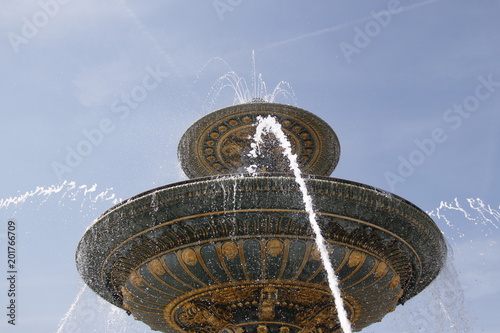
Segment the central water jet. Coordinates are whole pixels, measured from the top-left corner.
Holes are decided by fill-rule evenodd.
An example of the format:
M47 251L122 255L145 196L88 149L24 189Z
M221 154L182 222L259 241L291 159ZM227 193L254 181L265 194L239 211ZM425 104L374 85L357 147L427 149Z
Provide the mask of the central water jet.
M264 144L263 136L265 132L274 134L277 137L279 145L283 150L283 155L288 158L290 170L292 170L296 181L302 194L306 212L307 212L311 226L315 236L316 245L319 250L320 255L327 274L328 284L333 294L340 324L344 333L351 333L351 326L346 312L344 306L339 287L338 279L333 270L329 255L328 254L326 244L322 235L313 207L312 197L309 194L298 164L296 155L292 153L290 142L286 137L281 127L274 117L268 115L267 118L258 117L258 123L254 139L255 143L251 145L253 148L249 155L255 158L261 153L259 147ZM255 173L257 168L255 164L246 169L251 173Z
M382 318L400 304L416 295L435 279L443 264L446 252L443 236L430 217L416 206L397 196L367 185L328 177L338 162L340 148L336 134L323 120L304 110L292 106L254 101L250 103L223 108L201 118L186 131L179 144L178 153L184 172L192 179L158 188L135 196L105 212L86 232L77 248L77 266L85 282L104 299L127 311L153 329L165 332L219 333L226 332L321 333L342 331L340 307L332 295L328 282L329 268L336 273L345 311L354 331L359 331ZM250 156L257 117L276 117L289 143L302 176L298 184L280 145L276 134L268 133L256 159ZM321 253L314 234L322 236L328 252ZM304 205L304 192L313 197L314 211L310 199L307 210ZM310 224L311 211L315 216L317 231ZM245 169L254 163L256 174L249 174Z

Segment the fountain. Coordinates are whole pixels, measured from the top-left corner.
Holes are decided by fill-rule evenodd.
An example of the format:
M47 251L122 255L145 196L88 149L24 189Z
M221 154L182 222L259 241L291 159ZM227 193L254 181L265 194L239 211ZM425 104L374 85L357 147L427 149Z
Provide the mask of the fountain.
M338 162L340 147L336 134L323 120L308 111L292 106L254 100L249 103L230 106L208 114L191 126L181 138L178 154L183 170L190 180L164 186L132 197L102 214L85 233L78 246L76 257L78 269L85 282L101 297L132 315L155 330L165 332L217 333L245 332L308 333L341 332L340 312L330 287L328 269L335 272L345 313L354 331L360 331L419 293L435 279L444 264L446 247L442 234L430 217L415 205L398 196L364 184L328 177ZM311 198L319 234L314 229L304 204L302 188L290 167L276 133L265 132L257 155L252 146L258 117L274 116L290 143L290 150L296 155L304 186ZM317 235L325 241L316 242Z

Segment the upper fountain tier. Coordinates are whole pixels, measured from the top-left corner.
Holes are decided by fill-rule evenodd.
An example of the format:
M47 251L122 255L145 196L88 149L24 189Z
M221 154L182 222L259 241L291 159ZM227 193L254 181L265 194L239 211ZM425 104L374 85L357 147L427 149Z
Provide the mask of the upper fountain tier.
M188 177L193 178L225 174L246 173L246 167L256 163L259 172L289 172L288 162L282 154L282 149L270 134L261 150L264 157L258 160L248 158L255 131L255 125L259 116L265 117L271 115L277 118L292 145L292 151L297 154L300 168L303 173L324 176L329 176L336 166L340 155L340 145L336 134L328 124L317 116L305 110L288 105L271 103L255 100L250 103L231 106L217 110L201 118L188 129L181 139L178 148L178 156L184 171Z

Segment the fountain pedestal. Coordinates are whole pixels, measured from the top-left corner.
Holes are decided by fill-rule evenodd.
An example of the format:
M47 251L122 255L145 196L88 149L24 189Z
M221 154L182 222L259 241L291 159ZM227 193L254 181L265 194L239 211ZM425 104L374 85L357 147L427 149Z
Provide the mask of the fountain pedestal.
M164 332L341 332L338 316L298 186L281 162L273 158L280 155L279 149L269 148L269 158L261 162L260 169L267 172L256 175L241 174L250 145L249 139L257 116L275 115L279 119L301 162L302 172L316 174L306 176L306 181L334 269L338 277L346 310L354 330L359 331L377 321L422 290L437 276L444 262L446 247L441 233L427 214L409 202L397 196L366 185L327 177L337 163L340 149L336 135L326 123L304 110L284 105L265 103L252 103L222 109L206 116L193 125L180 140L179 154L185 173L194 179L158 188L133 197L105 212L84 235L77 249L78 269L87 284L104 299L124 309L153 329Z

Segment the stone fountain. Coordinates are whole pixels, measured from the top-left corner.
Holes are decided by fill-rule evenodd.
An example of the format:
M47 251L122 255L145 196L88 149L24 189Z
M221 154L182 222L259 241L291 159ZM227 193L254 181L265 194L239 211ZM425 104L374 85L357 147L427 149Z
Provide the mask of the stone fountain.
M198 333L289 332L312 333L341 332L337 311L297 184L273 136L268 135L257 161L248 157L258 116L275 116L290 141L305 179L340 287L345 308L354 332L376 322L421 291L435 279L444 263L446 255L446 245L440 230L426 213L401 197L364 184L328 177L338 162L340 147L336 134L325 122L310 112L296 107L255 100L251 103L227 107L206 115L189 128L180 141L178 155L183 169L190 180L164 186L135 196L110 209L100 216L84 235L78 246L76 257L78 269L85 282L101 297L124 310L157 331ZM246 166L257 164L258 174L247 174Z

